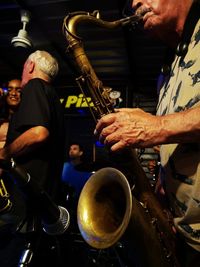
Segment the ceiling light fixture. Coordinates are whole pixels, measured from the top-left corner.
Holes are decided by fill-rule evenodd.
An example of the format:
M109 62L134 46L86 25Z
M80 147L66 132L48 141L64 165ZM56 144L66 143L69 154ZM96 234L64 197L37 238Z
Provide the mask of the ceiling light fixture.
M30 13L26 10L21 10L21 21L23 24L23 28L19 30L19 31L17 36L12 38L11 43L14 47L22 47L27 48L32 47L32 44L31 39L30 39L26 30L26 25L29 23L30 19Z

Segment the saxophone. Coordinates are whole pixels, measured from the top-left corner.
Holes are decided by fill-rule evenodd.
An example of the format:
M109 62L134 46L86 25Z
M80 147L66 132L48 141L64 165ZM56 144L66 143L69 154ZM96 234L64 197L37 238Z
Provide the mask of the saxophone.
M164 212L153 192L150 184L135 152L133 149L128 148L120 152L110 154L115 166L101 169L92 175L84 187L79 198L77 213L77 219L80 232L85 241L91 246L98 249L102 249L110 247L116 244L120 238L126 242L133 251L134 257L138 258L141 267L178 267L179 265L177 258L176 247L176 239L168 214ZM100 118L107 114L114 112L113 104L110 98L110 88L104 86L102 82L98 78L89 61L84 50L83 41L77 34L77 29L78 25L85 22L109 29L113 29L125 26L131 23L134 27L139 24L143 14L138 14L111 22L102 20L98 11L95 11L91 13L83 11L71 13L64 18L63 25L63 32L67 41L67 51L72 54L75 63L80 74L76 80L86 100L89 93L94 105L88 105L95 122Z

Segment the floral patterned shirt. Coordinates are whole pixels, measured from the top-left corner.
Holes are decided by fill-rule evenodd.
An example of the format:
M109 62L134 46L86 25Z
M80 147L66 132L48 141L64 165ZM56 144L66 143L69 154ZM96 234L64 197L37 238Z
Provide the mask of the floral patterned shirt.
M172 144L162 145L160 149L161 163L161 178L164 184L170 204L175 215L174 222L176 228L185 238L187 243L200 252L200 140L196 143ZM172 65L170 76L161 89L157 110L158 108L157 114L160 115L170 114L183 111L200 105L200 18L196 25L186 54L184 58L176 56Z

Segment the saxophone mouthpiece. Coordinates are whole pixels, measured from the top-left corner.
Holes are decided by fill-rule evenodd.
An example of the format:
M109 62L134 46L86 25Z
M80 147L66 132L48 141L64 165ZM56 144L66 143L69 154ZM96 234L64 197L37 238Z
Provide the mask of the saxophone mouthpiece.
M149 8L142 7L144 8L139 8L133 15L126 17L121 20L122 26L126 26L126 25L130 24L135 27L136 26L141 22L142 22L144 15L148 12L152 10Z
M141 19L141 16L135 15L131 15L133 16L126 17L120 20L123 27L124 26L125 26L129 24L138 24Z

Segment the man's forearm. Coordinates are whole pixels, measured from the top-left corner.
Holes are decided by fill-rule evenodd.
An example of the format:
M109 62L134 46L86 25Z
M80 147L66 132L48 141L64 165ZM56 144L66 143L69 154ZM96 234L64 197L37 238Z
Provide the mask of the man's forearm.
M40 126L38 126L29 129L21 135L10 144L6 146L2 149L0 151L0 158L7 159L21 155L26 154L38 147L48 139L49 134L48 130L44 127Z
M183 112L172 114L164 116L161 116L161 133L160 135L161 139L160 143L180 143L195 142L200 141L200 107L197 107Z

